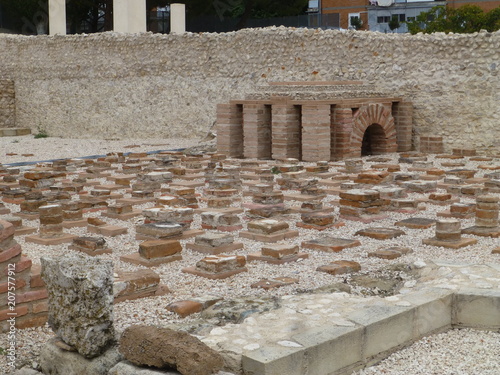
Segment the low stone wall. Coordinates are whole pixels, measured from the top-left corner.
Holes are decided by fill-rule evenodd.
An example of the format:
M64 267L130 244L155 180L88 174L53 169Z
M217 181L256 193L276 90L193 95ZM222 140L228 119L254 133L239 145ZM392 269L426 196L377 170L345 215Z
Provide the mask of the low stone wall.
M0 79L0 128L12 128L16 126L15 117L15 95L14 82L11 80L4 80Z
M119 138L201 137L213 126L216 116L216 105L257 92L272 82L295 81L362 81L376 91L403 97L414 103L414 147L418 148L419 136L442 136L445 150L463 147L494 153L500 145L500 110L500 80L498 76L500 56L500 33L411 35L348 31L276 28L267 28L220 34L207 33L176 35L142 34L127 35L115 33L69 36L42 36L32 37L0 35L0 60L9 62L0 66L0 76L15 81L17 127L44 128L52 136Z

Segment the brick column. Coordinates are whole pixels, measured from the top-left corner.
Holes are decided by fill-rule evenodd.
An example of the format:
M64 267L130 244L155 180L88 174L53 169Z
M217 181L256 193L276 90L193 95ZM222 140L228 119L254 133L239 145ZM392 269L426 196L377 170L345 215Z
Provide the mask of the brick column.
M229 157L239 158L243 158L243 119L242 106L240 105L226 104L217 104L217 146L218 152L222 153Z
M14 240L15 228L12 224L5 221L0 220L0 270L1 274L0 283L0 332L8 332L10 328L10 320L15 312L15 326L19 329L44 325L47 320L48 310L47 299L48 295L43 281L40 276L40 266L32 266L32 261L21 255L21 246ZM9 304L13 299L15 295L15 304ZM11 310L14 306L15 305L15 309Z
M331 120L332 118L331 129L331 159L336 160L343 159L349 156L348 154L350 147L351 136L353 129L353 116L351 107L335 106L332 109Z
M331 154L331 106L327 104L325 105L319 105L310 104L302 106L302 161L326 161L330 160Z
M279 159L292 158L301 159L301 114L300 107L291 105L281 104L272 104L272 159Z
M244 156L246 158L271 159L271 141L272 137L271 130L271 107L263 104L243 104L243 134Z
M395 122L395 126L397 135L397 142L398 146L397 151L400 152L411 151L412 147L412 134L413 124L412 120L413 114L413 104L410 102L398 102L392 104L392 114Z

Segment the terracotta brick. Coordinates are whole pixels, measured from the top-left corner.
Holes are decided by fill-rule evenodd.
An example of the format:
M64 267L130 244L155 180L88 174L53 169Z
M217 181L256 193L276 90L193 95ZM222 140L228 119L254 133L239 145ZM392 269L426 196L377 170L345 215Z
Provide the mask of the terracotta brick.
M0 220L0 242L4 241L5 240L14 235L15 231L15 227L10 223L2 220Z
M0 252L0 263L8 261L8 260L13 258L20 254L22 251L21 246L18 244L16 244L9 249L2 252Z
M14 283L16 290L16 291L21 290L24 286L28 285L27 284L25 280L16 278ZM8 292L8 288L12 286L12 284L10 284L7 282L0 284L0 294L5 294Z
M22 294L17 294L16 297L16 303L19 304L43 299L48 298L48 294L46 289L41 289L43 290L32 291L26 292Z
M143 257L148 259L164 257L176 254L182 251L182 247L179 241L173 240L149 240L144 242L139 245L139 254Z
M199 302L188 300L184 300L182 301L177 301L167 305L166 309L177 314L182 318L202 311L203 309L203 304Z
M0 321L6 320L12 318L13 316L18 317L28 314L29 309L27 305L22 305L24 306L16 306L15 310L6 309L1 311L0 312ZM9 315L12 314L14 313L17 315Z
M16 328L19 329L23 329L35 327L40 327L44 325L47 321L48 319L48 313L44 312L42 312L34 316L33 314L26 315L18 319L16 319Z
M32 308L32 312L33 314L37 314L43 312L48 312L48 300L40 302L34 303L33 302Z

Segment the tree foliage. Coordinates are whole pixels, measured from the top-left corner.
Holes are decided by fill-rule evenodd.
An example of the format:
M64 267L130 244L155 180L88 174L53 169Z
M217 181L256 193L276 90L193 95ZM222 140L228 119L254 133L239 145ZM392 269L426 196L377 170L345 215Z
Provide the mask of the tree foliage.
M419 32L430 33L438 32L453 33L471 33L480 31L482 29L492 32L500 29L500 7L485 13L479 6L467 4L459 8L454 8L438 6L434 7L428 11L420 13L413 22L407 22L409 33L414 34Z
M390 20L388 24L389 27L391 31L393 31L399 28L401 25L399 21L398 16L394 15L393 15Z
M352 27L356 30L361 30L363 26L363 22L360 17L351 17L350 21L351 27Z

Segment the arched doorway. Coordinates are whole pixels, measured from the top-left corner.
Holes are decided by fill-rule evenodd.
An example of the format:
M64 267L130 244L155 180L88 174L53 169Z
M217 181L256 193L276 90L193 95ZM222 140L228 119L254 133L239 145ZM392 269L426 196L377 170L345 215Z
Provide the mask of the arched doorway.
M393 152L397 152L397 145L396 130L394 124L394 119L391 112L391 107L378 103L374 103L360 107L353 115L353 131L351 137L349 157L359 157L363 155L376 155Z
M361 156L374 155L379 155L384 153L387 149L387 141L384 130L381 125L377 124L372 124L366 128L363 138L361 148Z

